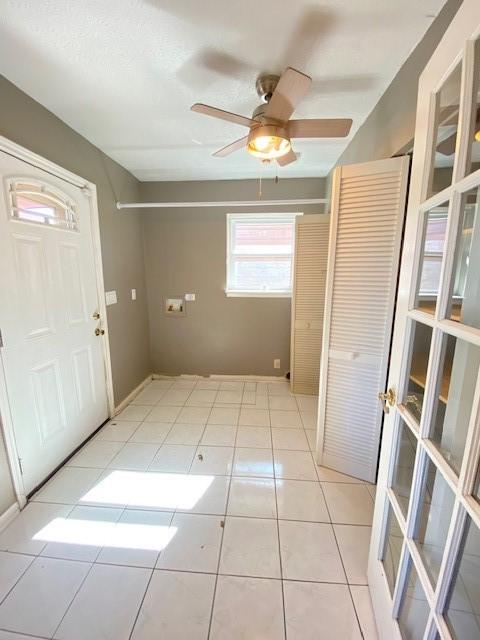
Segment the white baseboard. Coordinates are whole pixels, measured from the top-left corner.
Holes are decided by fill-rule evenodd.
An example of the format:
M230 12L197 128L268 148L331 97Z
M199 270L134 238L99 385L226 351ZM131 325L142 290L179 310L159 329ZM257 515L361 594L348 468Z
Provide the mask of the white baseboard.
M115 407L114 412L114 416L121 412L125 408L129 405L132 401L151 381L155 377L152 373L144 380L126 397Z
M236 381L259 382L284 382L282 381L290 382L283 376L269 376L247 375L216 374L211 374L203 376L197 375L184 374L177 376L169 376L161 374L152 374L152 379L167 379L174 380L179 379L186 380L184 379L197 380L227 380Z
M7 527L20 512L20 509L18 503L15 503L9 507L4 513L0 515L0 532Z

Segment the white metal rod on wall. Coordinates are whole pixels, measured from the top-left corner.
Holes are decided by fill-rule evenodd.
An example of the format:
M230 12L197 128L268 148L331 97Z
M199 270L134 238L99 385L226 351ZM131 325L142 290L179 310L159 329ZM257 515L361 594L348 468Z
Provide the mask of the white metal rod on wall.
M140 208L185 208L208 207L246 207L277 206L300 205L327 204L329 199L321 198L308 198L306 199L265 200L237 201L217 201L207 202L203 201L195 202L151 202L123 203L117 202L117 209Z

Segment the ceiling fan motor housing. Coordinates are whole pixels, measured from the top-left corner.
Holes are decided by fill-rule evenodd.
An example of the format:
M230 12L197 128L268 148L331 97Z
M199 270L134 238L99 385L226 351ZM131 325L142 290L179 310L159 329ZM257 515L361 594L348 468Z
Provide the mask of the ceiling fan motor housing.
M263 103L268 103L272 96L278 83L280 78L278 75L270 74L262 74L257 77L256 83L256 90L258 95Z

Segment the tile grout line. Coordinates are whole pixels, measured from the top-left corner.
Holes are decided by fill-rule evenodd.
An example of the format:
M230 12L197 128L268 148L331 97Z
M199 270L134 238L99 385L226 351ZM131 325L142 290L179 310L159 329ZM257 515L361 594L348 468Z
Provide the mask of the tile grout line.
M276 519L276 525L278 549L280 573L283 617L283 633L285 640L287 637L287 629L286 616L285 597L283 567L281 548L280 533L278 504L276 471L275 458L273 447L273 437L272 428L270 425L270 435L272 447L273 478L273 482L275 495ZM270 408L269 411L269 421L271 426L271 419ZM270 396L268 402L270 407Z
M211 639L210 638L213 619L213 614L215 603L218 581L224 539L227 517L231 486L235 457L236 444L238 433L238 423L240 414L240 410L237 421L237 427L235 433L235 438L231 466L226 499L225 506L225 511L221 535L217 565L217 570L215 576L210 615L207 633L207 640ZM242 392L242 398L243 396L243 390Z
M2 605L13 590L27 571L35 561L38 556L28 556L32 558L32 559L12 586L7 592L4 596L4 597L0 599L0 605ZM3 553L7 553L9 552L5 552Z
M129 640L131 640L142 608L155 571L157 566L158 561L162 553L163 549L157 554L157 557L153 566L144 592L141 600L138 607L131 629L129 636ZM172 513L169 525L170 529L178 510L177 505ZM193 464L195 456L193 456L188 469L187 473L189 473ZM191 394L196 385L195 385L187 396L187 400ZM176 423L176 420L172 425L172 428L168 431L170 433ZM160 449L160 447L157 451L157 454ZM210 416L211 410L209 414ZM168 437L168 433L166 437Z
M322 493L329 516L331 523L331 527L333 535L344 573L349 594L355 616L360 634L363 639L364 637L363 628L362 628L359 617L351 590L345 565L336 534L334 525L331 520L331 515L327 500L320 482L319 482Z
M163 405L167 406L178 406L180 410L174 421L170 423L164 423L170 425L167 433L161 442L152 443L148 442L138 444L153 444L157 445L153 460L162 447L166 444L166 440L176 424L186 424L190 427L190 423L179 422L179 416L184 408L196 408L209 409L208 416L202 425L197 425L203 427L201 435L196 445L179 445L195 447L195 453L188 467L187 474L191 473L196 457L201 447L224 447L233 449L233 453L230 468L230 474L210 474L216 477L222 477L229 478L224 511L224 525L228 517L228 508L233 477L246 478L252 478L257 477L252 475L244 476L234 476L234 463L238 446L238 431L240 426L248 427L251 425L240 425L240 416L243 409L264 409L264 407L256 407L258 393L253 404L243 402L245 391L245 382L242 388L242 401L234 407L223 407L215 402L221 390L220 386L216 389L213 402L206 405L187 405L188 400L196 389L197 382L194 387L188 389L188 393L182 405ZM215 445L200 444L208 426L223 426L221 425L209 425L209 420L213 410L219 408L235 408L238 412L235 428L235 434L233 447L219 444ZM267 388L266 396L268 409L269 426L271 447L245 447L249 449L261 451L270 450L272 454L273 472L273 480L275 495L276 517L267 520L276 519L280 575L282 594L284 629L284 634L286 638L286 618L284 584L283 567L280 543L280 528L279 524L281 520L296 522L316 523L319 521L301 520L286 518L279 519L278 503L277 480L286 480L290 478L277 478L274 455L276 451L273 447L273 428L271 422L270 395ZM345 583L311 580L292 580L292 582L306 582L316 584L320 583L333 584L347 584L358 625L363 638L363 633L350 586L357 586L357 583L349 584L344 563L335 531L334 524L345 524L351 526L371 526L369 525L352 525L352 523L333 523L323 487L323 484L342 484L364 485L364 483L352 482L341 482L323 481L319 478L313 450L285 448L277 451L296 451L304 453L310 453L315 469L316 480L312 481L319 483L330 522L326 523L331 525L337 549L346 581ZM98 561L104 547L99 548L92 562L70 558L62 558L46 555L40 555L48 545L47 541L37 555L6 550L7 553L23 555L33 558L32 560L2 601L9 595L37 558L48 558L90 564L89 568L70 602L55 631L55 635L66 617L95 564L100 565L149 569L146 567L139 567L135 565L104 562ZM217 592L218 578L222 575L230 575L241 578L246 578L250 576L220 573L220 568L225 529L221 534L216 572L169 569L157 568L157 563L162 551L157 552L157 558L153 566L141 601L138 607L132 626L129 637L132 638L136 624L152 579L156 571L165 571L193 573L204 575L215 575L215 581L212 599L208 632L208 637L210 637L212 627L214 606ZM174 517L178 514L189 514L189 511L179 511L177 504L174 510L153 509L138 507L129 508L128 504L120 508L120 513L116 522L118 523L127 511L148 511L154 513L170 513L169 527L171 527ZM91 508L114 508L106 505L84 505L54 502L35 500L36 503L59 506L63 504L71 508L66 516L70 516L76 506L87 506ZM148 424L145 419L155 408L162 405L158 404L151 406L150 412L139 423L135 430L126 441L122 441L122 446L112 460L123 450L126 444L131 442L135 434L144 424ZM300 418L300 426L297 430L307 438L306 428L297 398L294 394ZM113 470L107 466L103 468L89 467L82 468L92 468L102 472L100 476L106 471ZM145 469L136 470L131 468L131 471L147 471L151 473L155 472L150 470L153 459ZM164 390L158 402L171 390L175 390L172 384L169 389ZM219 516L220 514L207 513L207 514L193 513L189 515L198 515ZM258 516L237 516L242 518L259 519L265 519ZM290 411L289 408L277 411ZM367 488L370 498L374 500ZM313 480L302 480L307 483ZM170 472L179 474L186 472ZM140 402L137 406L142 406ZM297 480L295 477L290 479ZM251 426L255 428L256 424ZM168 443L178 446L173 443Z
M310 451L311 458L313 463L325 504L330 521L330 524L333 535L344 574L350 598L360 634L362 638L364 638L364 634L351 590L345 565L338 541L330 510L318 473L317 464L312 451ZM302 417L301 418L303 427L305 433L305 427ZM298 400L296 399L299 410L300 412L300 407L298 404ZM317 408L317 415L318 413L318 406ZM306 432L304 436L307 437Z

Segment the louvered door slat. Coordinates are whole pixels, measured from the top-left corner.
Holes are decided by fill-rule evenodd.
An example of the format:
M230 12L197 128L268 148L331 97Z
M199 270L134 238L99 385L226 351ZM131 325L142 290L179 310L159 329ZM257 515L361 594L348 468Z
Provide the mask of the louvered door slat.
M324 317L324 307L326 272L328 255L329 215L324 215L297 216L292 303L291 356L291 388L294 393L309 394L318 394L319 376Z
M332 196L332 229L329 250L326 303L321 370L319 413L319 462L342 472L371 481L375 480L382 415L377 395L385 386L405 202L408 166L408 158L397 158L335 169Z

